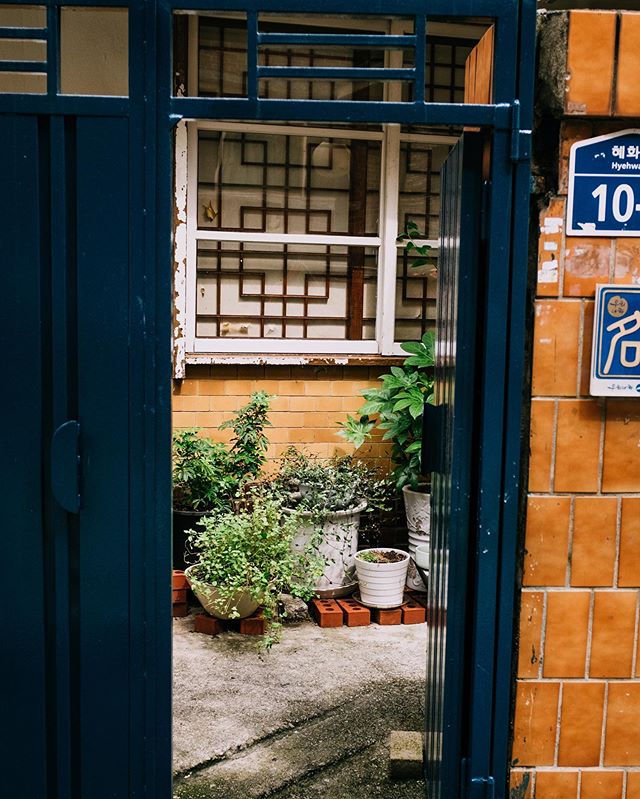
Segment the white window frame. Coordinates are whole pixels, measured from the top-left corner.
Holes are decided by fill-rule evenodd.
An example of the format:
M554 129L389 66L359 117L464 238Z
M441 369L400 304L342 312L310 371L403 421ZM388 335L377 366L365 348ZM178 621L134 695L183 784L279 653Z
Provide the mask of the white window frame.
M398 244L399 166L401 143L410 142L438 145L455 144L459 137L447 135L403 133L397 124L384 125L380 130L352 130L344 127L279 125L248 122L225 122L189 120L187 124L187 153L176 153L176 185L182 185L186 170L186 290L182 299L183 307L177 314L183 321L180 330L186 361L200 362L207 356L253 355L257 357L266 355L391 356L404 354L399 342L395 341L397 266L397 250L403 244ZM198 130L233 131L381 141L381 155L379 227L377 236L294 234L279 234L215 230L198 227ZM196 337L197 307L197 241L310 244L375 247L378 251L376 330L372 340L307 339L224 337ZM189 94L197 94L197 18L194 14L190 19L190 45ZM400 86L393 82L385 88L387 101L399 101ZM402 53L392 50L387 55L388 67L401 66ZM439 240L423 239L415 243L430 245L437 254ZM176 263L182 262L181 253L176 253ZM393 21L392 27L401 26L402 21Z

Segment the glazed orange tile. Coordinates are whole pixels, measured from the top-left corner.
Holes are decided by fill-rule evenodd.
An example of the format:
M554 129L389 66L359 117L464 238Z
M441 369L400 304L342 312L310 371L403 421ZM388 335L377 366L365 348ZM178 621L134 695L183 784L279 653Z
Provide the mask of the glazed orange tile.
M592 493L598 490L599 454L601 423L601 409L595 400L560 400L558 406L558 411L554 489L560 492Z
M627 786L626 799L640 799L640 772L628 772L627 777Z
M637 400L607 400L605 432L603 476L602 490L606 492L640 492L640 405Z
M617 499L610 497L577 497L574 506L574 513L571 566L571 585L576 587L597 586L613 586L616 551Z
M531 405L530 442L529 475L529 490L533 492L549 492L551 488L551 469L553 440L555 416L555 402L551 400L545 400L533 399Z
M570 118L561 122L560 127L560 157L558 181L558 190L560 194L567 194L568 182L568 173L570 150L571 146L576 142L593 136L593 123L589 120Z
M622 799L623 785L623 771L600 771L583 771L581 779L581 791L580 795L581 799Z
M510 796L516 796L520 799L531 799L533 792L533 788L534 772L529 770L517 769L511 769L509 777L509 786Z
M523 591L521 596L519 644L518 677L537 677L541 652L541 633L544 604L544 593L539 591Z
M565 221L565 198L553 198L547 207L540 212L539 220L540 220L538 248L537 296L542 297L557 297L559 293L559 288L561 261L563 246L563 233Z
M590 396L590 381L594 318L594 302L586 299L583 303L583 312L581 336L581 361L580 384L580 396Z
M599 764L600 755L605 686L604 682L586 682L584 683L564 683L563 688L558 757L558 764L565 766L595 766Z
M596 284L605 283L609 281L611 253L611 240L606 238L588 237L566 237L565 243L563 281L563 292L565 296L577 296L594 297Z
M616 25L616 12L598 11L571 11L569 17L568 49L567 56L567 89L565 103L565 109L568 114L608 116L611 111Z
M623 497L621 505L620 546L618 585L628 587L640 587L640 497Z
M604 764L608 766L634 766L640 763L640 736L638 732L638 720L640 716L640 682L611 682L609 686L607 718L605 736Z
M546 631L543 654L543 677L585 677L589 614L590 610L590 591L548 591L547 603Z
M590 677L622 678L632 676L632 668L637 598L637 591L595 591L589 673Z
M640 116L640 97L638 93L637 77L640 72L640 14L627 11L623 11L620 15L620 23L616 81L615 116Z
M614 262L614 282L622 284L636 284L640 283L640 240L632 238L618 238L616 244L616 250Z
M521 766L552 765L554 757L559 692L559 682L531 682L518 683L517 690L512 757Z
M529 586L560 586L565 584L568 554L568 540L571 503L569 497L531 497L527 501L527 511L523 584Z
M581 318L581 303L577 301L563 300L539 301L535 305L535 317L533 355L532 396L576 396L577 389L578 355Z
M553 771L538 771L536 775L536 784L535 793L536 799L572 799L577 796L578 780L578 771L569 771L555 770Z

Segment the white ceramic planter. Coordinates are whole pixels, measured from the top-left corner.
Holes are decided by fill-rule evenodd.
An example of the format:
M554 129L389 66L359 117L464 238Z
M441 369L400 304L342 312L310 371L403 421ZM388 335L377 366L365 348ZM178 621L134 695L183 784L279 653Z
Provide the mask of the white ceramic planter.
M415 553L413 553L416 564L423 569L428 571L430 563L430 548L429 544L420 544L416 549Z
M358 545L358 537L361 514L368 504L364 501L354 508L326 514L317 551L324 558L325 566L322 576L317 580L315 586L316 594L321 598L337 597L350 595L358 587L354 574L354 563ZM301 527L293 542L293 550L304 551L309 545L318 531L311 522L312 513L303 513L302 518L309 523Z
M409 535L409 550L411 555L415 560L415 553L418 546L430 545L430 494L414 490L406 486L402 489ZM408 567L407 580L407 588L416 591L425 592L427 588L412 561Z
M356 570L359 584L360 600L366 606L378 608L388 608L397 607L402 604L407 574L410 558L408 553L392 548L376 548L372 550L362 550L362 552L375 551L392 551L401 552L405 556L402 561L394 563L373 563L362 560L359 556L355 558Z
M258 603L245 591L239 591L226 600L220 600L217 588L201 581L193 576L194 565L185 570L185 575L194 593L206 611L211 615L220 619L231 619L233 607L237 608L238 614L235 618L245 618L257 611Z

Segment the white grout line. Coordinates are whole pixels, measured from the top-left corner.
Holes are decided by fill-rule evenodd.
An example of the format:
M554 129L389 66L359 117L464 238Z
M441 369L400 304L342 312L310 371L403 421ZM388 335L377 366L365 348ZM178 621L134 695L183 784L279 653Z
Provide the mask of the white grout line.
M608 697L609 683L605 682L603 710L601 733L601 742L599 764L601 768L604 764L605 745L606 731L606 727L608 708Z
M615 554L614 567L613 584L615 588L618 588L619 580L620 551L621 539L622 502L622 499L619 495L617 499L616 518L616 531Z
M548 591L543 591L543 602L541 626L541 632L539 652L538 675L539 680L543 678L543 670L545 650L546 636L547 606L548 608Z
M590 662L593 631L593 622L595 599L595 593L594 589L590 589L589 612L588 619L587 642L585 660L585 669L584 673L585 679L589 679L590 675Z
M631 678L635 677L638 666L637 658L638 642L639 631L640 611L640 592L636 591L636 605L634 629L633 649L632 654L631 674Z
M569 526L568 533L567 556L567 561L565 579L565 587L570 589L571 585L572 559L573 555L573 543L575 519L575 505L576 497L572 495L570 502Z
M558 761L561 725L561 718L563 699L563 681L560 682L556 724L556 732L554 750L554 766L558 767Z
M604 452L605 436L606 418L607 402L605 397L600 404L600 421L601 427L600 431L599 446L598 475L598 484L597 493L602 495L602 489L604 466Z
M580 398L581 394L580 390L581 388L582 365L584 352L584 331L585 303L581 300L579 321L578 340L578 355L577 374L576 397Z

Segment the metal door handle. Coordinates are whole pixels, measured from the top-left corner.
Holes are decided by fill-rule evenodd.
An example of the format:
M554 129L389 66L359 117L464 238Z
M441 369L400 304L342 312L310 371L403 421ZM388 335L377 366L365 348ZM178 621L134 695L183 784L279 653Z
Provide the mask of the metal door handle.
M64 423L56 429L53 435L51 447L51 480L53 496L60 505L67 511L71 513L78 513L81 507L80 480L81 457L80 450L80 424L73 419Z

